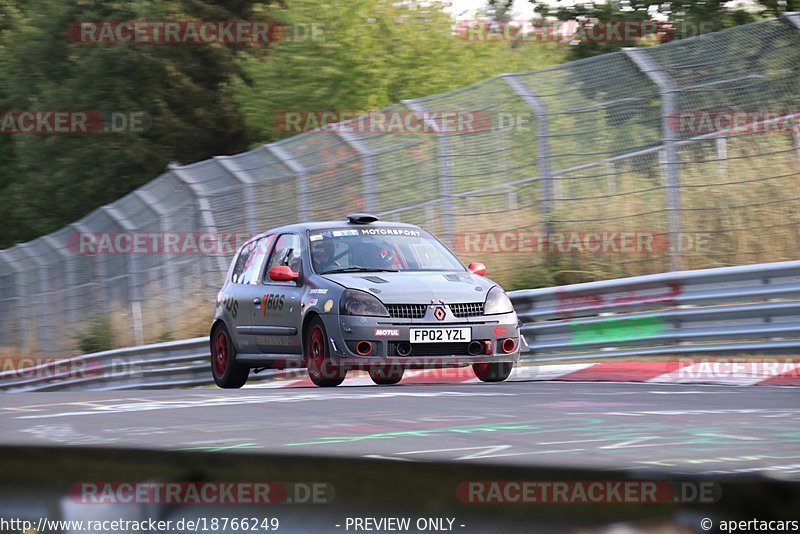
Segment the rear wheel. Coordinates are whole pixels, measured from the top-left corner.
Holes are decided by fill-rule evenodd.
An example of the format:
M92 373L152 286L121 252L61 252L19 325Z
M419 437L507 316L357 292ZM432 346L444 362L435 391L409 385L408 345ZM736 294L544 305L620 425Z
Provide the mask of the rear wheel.
M319 317L314 317L307 330L305 348L309 377L314 384L321 387L332 387L337 386L343 382L346 376L346 370L331 361L325 328L323 322Z
M473 370L477 378L484 382L501 382L508 378L513 368L514 364L513 362L495 362L493 363L477 363L473 364Z
M246 383L249 373L249 367L243 365L236 361L236 352L226 327L221 324L214 329L211 338L211 364L212 374L214 381L220 388L231 389L241 388Z
M384 365L374 366L369 368L369 373L370 377L375 384L382 385L391 385L399 383L403 377L404 373L404 369L398 366Z

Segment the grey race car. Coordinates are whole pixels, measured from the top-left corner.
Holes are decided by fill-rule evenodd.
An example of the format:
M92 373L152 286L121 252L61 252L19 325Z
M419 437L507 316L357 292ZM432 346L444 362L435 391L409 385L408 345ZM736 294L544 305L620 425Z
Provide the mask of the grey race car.
M320 222L282 226L251 239L238 250L217 297L211 336L211 368L215 383L222 388L239 388L246 383L251 368L258 370L306 367L313 383L319 386L339 386L350 369L366 369L376 384L395 384L401 380L405 369L472 366L478 379L489 382L506 380L519 357L520 341L518 318L503 288L483 276L486 268L478 262L466 268L443 244L419 227L403 223L379 222L376 216L353 213L346 222Z

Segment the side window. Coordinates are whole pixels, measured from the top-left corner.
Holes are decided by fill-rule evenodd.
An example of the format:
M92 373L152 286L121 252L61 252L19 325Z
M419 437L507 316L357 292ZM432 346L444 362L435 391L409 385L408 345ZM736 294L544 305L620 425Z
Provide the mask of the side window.
M236 261L231 280L234 283L240 284L244 283L244 273L248 265L252 263L253 252L255 247L255 242L250 242L241 251Z
M264 281L270 283L277 283L269 280L267 274L271 268L277 265L288 265L294 272L302 272L302 239L297 234L283 234L278 239L265 270ZM286 282L286 284L294 284L294 282Z
M260 268L263 264L268 238L264 237L245 246L238 258L232 276L232 282L240 284L249 284L256 283Z
M254 242L252 250L244 269L242 284L253 284L257 283L260 270L263 265L265 256L268 250L266 250L268 238L264 237Z

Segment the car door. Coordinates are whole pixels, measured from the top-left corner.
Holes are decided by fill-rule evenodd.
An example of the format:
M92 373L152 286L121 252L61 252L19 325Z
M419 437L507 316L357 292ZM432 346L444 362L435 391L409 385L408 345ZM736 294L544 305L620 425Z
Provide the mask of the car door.
M253 320L254 329L258 331L256 342L260 351L267 354L301 354L301 348L299 327L300 317L300 304L302 293L302 282L303 266L302 262L303 240L299 234L287 233L278 237L262 272L260 286L260 305L254 309ZM278 282L269 279L269 270L276 265L285 265L301 275L298 281Z
M226 292L228 299L225 304L233 318L234 325L236 332L236 344L240 353L258 352L257 344L255 337L257 333L253 328L253 310L256 305L256 301L260 302L259 273L263 267L269 245L272 239L270 235L248 243L242 248L232 273L231 284Z

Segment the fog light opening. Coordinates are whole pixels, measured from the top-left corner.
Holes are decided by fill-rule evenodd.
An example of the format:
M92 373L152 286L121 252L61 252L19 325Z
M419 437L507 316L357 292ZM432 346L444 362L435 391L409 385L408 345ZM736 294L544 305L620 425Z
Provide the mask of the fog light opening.
M362 340L357 343L355 348L356 352L359 356L365 356L369 355L372 351L372 343L366 340Z
M396 350L399 355L404 357L410 355L412 351L412 345L408 342L401 342L397 344Z

